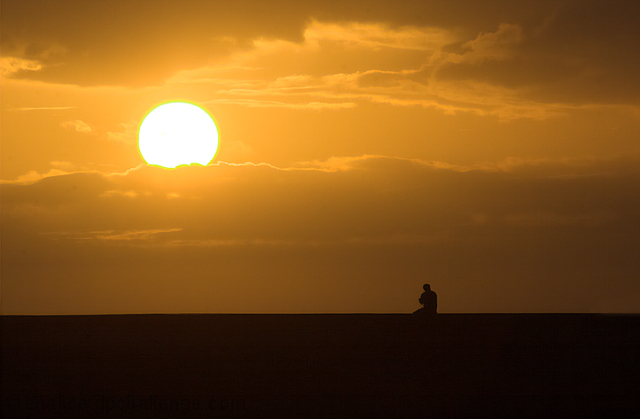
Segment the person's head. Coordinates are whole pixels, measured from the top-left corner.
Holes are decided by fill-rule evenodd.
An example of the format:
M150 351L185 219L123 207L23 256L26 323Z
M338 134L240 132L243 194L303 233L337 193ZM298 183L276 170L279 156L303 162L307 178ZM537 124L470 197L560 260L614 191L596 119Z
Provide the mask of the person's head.
M424 291L430 291L430 284L424 284L423 287Z

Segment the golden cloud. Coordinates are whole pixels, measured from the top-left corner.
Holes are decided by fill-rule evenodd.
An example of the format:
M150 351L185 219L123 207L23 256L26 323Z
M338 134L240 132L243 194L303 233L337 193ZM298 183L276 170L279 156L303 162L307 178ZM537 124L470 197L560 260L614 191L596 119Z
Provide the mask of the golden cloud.
M322 43L331 41L344 44L348 47L357 48L372 48L378 50L384 48L413 50L418 51L433 51L455 40L454 35L449 31L437 28L411 27L405 27L394 29L382 24L352 22L344 24L320 22L314 19L307 27L304 32L305 43L310 44L312 48L319 48Z
M76 132L85 133L89 133L93 131L93 130L90 125L85 122L81 120L75 119L77 120L73 120L62 122L61 125L63 127L69 129L75 130Z
M483 167L458 167L444 163L376 156L354 156L283 167L255 163L184 167L172 171L142 166L123 174L74 173L48 177L30 184L4 184L2 189L3 257L3 285L33 289L34 283L80 290L86 281L101 286L114 285L119 295L134 293L138 287L165 291L173 297L162 303L175 308L173 295L186 287L207 295L207 311L219 311L224 298L212 300L220 286L243 297L248 290L266 282L284 300L275 305L239 299L227 309L239 312L256 309L272 312L293 307L300 297L286 292L301 284L329 295L346 292L354 299L373 284L382 284L378 302L369 303L378 311L409 311L405 304L391 305L387 296L399 290L419 288L417 273L433 272L440 289L448 287L451 310L470 310L465 294L490 288L502 296L490 305L477 305L477 310L509 310L512 290L528 290L517 304L531 304L531 295L543 285L540 300L549 311L564 307L564 296L552 297L558 289L582 287L590 292L587 299L577 300L576 307L585 309L614 280L619 293L640 292L628 278L637 278L637 250L640 245L640 204L632 195L640 186L640 173L616 160L524 162L511 161L504 170L498 165ZM36 303L14 296L8 312L19 312ZM352 300L338 306L317 306L317 310L354 310ZM54 311L62 309L51 302L33 309ZM133 300L126 310L140 310L144 300ZM624 303L617 310L630 310L638 305ZM172 199L170 194L180 194L181 199ZM138 198L126 197L133 190Z
M7 77L20 71L39 71L44 67L37 60L33 60L15 57L0 57L0 63L1 73L2 77Z

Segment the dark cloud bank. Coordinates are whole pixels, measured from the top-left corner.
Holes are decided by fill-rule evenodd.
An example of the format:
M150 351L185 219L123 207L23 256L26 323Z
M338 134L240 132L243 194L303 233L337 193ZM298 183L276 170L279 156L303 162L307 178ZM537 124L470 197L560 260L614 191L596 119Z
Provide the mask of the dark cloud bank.
M240 1L229 2L191 1L140 1L120 0L105 2L68 1L63 3L16 0L4 0L3 4L2 55L35 60L45 65L41 71L21 71L15 77L81 85L116 85L137 86L159 84L178 71L203 66L238 50L251 48L251 41L258 38L279 39L301 42L306 25L313 19L331 22L382 22L392 27L409 26L441 28L455 33L458 40L444 48L444 52L464 53L474 49L473 41L483 37L482 52L478 50L474 61L450 62L434 74L439 80L470 80L518 89L526 97L535 101L578 104L593 103L637 104L640 91L637 75L640 68L640 39L637 35L640 18L637 1L552 1L518 2L498 0L481 2L465 0L399 2L369 1L337 1L303 2L281 0L268 2ZM516 30L505 34L499 29L506 27Z
M284 170L264 165L185 167L173 172L147 166L122 176L81 173L50 177L29 185L3 184L2 192L3 313L134 312L405 312L414 310L422 282L430 281L441 295L441 311L457 312L584 311L638 311L640 230L640 173L621 159L611 161L519 162L505 170L436 168L437 164L379 157L320 162L307 170Z

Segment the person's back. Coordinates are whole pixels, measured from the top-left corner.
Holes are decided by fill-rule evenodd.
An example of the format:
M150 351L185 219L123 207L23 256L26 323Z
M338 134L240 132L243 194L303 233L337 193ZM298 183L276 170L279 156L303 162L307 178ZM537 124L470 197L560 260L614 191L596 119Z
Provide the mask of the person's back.
M425 284L423 287L424 291L420 297L419 301L424 307L425 314L430 315L435 315L437 312L437 294L431 290L429 284Z

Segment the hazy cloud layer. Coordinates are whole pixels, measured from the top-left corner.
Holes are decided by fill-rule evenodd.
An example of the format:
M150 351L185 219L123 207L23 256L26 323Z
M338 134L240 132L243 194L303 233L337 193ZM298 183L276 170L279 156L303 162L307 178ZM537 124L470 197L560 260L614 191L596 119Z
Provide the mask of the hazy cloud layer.
M200 0L186 0L178 5L172 1L142 1L114 0L107 4L74 0L65 2L65 9L53 3L30 0L7 0L3 2L2 48L4 56L40 61L44 68L36 78L43 80L84 85L139 85L160 82L179 69L196 68L245 46L252 40L262 38L300 41L307 22L312 19L335 22L378 22L398 26L457 28L463 34L474 34L496 26L503 21L518 21L522 19L541 19L554 10L554 2L543 2L538 6L514 6L507 0L484 2L481 6L472 1L399 2L390 7L387 1L323 1L301 2L289 0L279 0L266 3L242 0L229 3Z
M611 3L600 1L563 2L538 26L525 28L517 21L502 23L495 33L482 33L474 40L461 44L460 52L450 54L448 63L437 71L438 78L453 80L472 80L515 89L535 101L579 104L584 103L618 103L638 105L640 84L634 75L640 70L640 44L636 34L640 19L639 8L636 2L626 1Z
M242 54L279 60L289 73L267 74L259 87L256 79L245 82L207 79L214 84L227 84L225 90L238 94L288 95L309 93L350 102L355 97L388 104L434 106L450 111L465 110L498 115L505 118L524 117L540 118L563 111L563 107L597 104L639 104L640 45L636 33L640 20L636 2L610 2L598 1L540 2L516 6L504 1L483 2L481 7L470 1L402 2L391 8L385 3L340 2L340 8L332 2L269 2L269 8L255 4L233 6L194 0L175 8L171 2L111 2L107 5L79 2L63 10L47 3L35 6L29 1L4 1L3 12L8 17L2 26L3 75L77 85L160 85L180 71L201 68L214 64L229 68L228 58ZM313 77L295 86L278 84L283 78L302 75ZM308 57L314 55L316 73L303 67ZM245 101L227 99L231 103L255 106L257 100ZM335 85L335 78L346 77L347 89ZM263 100L261 106L281 106L278 101ZM300 69L286 58L294 55ZM372 74L387 74L376 82ZM49 15L55 7L55 23ZM145 13L152 3L153 15Z
M507 162L501 167L448 167L443 163L372 156L364 156L279 168L262 164L219 164L206 167L184 167L174 171L144 166L123 174L78 173L48 177L31 184L4 184L2 190L3 289L6 313L27 311L64 312L58 302L41 303L39 293L54 289L66 290L77 299L95 299L91 286L100 277L100 286L110 297L97 303L95 310L156 311L412 311L421 283L427 278L442 293L442 311L631 311L640 309L628 296L639 296L637 251L640 247L640 201L634 191L640 190L640 172L617 161ZM180 295L208 295L194 305L180 305ZM146 291L161 297L152 301L143 296ZM229 304L226 295L245 295ZM36 290L30 298L25 287ZM321 299L333 301L323 306Z

